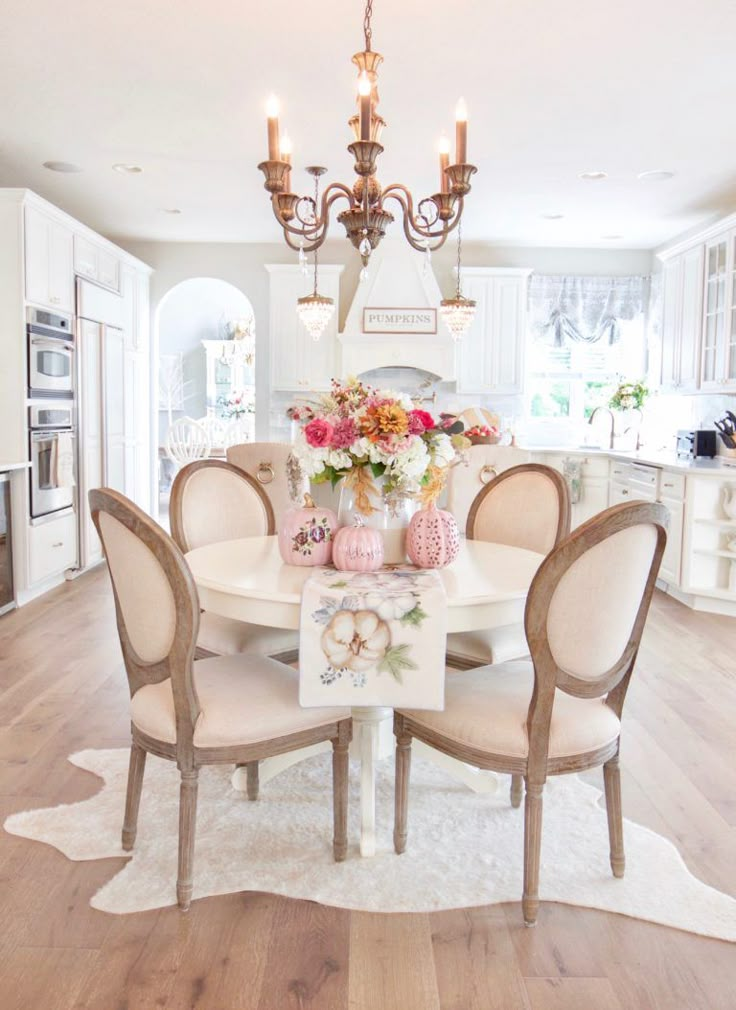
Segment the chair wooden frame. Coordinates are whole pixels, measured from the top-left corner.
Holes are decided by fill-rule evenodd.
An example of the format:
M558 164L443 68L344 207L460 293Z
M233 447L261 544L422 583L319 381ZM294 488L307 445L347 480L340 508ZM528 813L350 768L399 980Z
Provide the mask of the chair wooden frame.
M396 766L394 846L398 854L406 850L411 741L415 738L457 759L483 769L525 777L524 881L522 907L526 925L534 925L537 920L543 791L547 775L572 773L603 765L612 873L621 878L625 869L619 765L620 737L603 747L577 755L552 758L548 756L551 718L556 688L579 698L605 697L605 702L620 720L665 545L669 514L663 505L656 503L626 503L614 506L587 521L552 551L541 565L530 587L525 613L525 625L534 667L535 684L526 719L529 745L527 758L491 753L458 743L401 712L395 712ZM547 630L548 607L561 578L578 559L590 549L622 530L644 524L656 526L657 538L649 572L630 636L616 664L594 680L578 678L558 667L552 655Z
M186 539L183 521L183 501L186 485L194 474L204 469L216 469L230 473L244 482L253 490L263 506L267 521L267 527L263 535L273 535L275 531L275 517L270 499L257 480L238 466L221 459L203 459L187 464L177 474L172 485L169 510L172 537L182 552L187 553L191 548Z
M159 661L146 662L139 657L129 637L115 584L114 574L110 568L118 629L131 697L143 686L171 679L176 723L176 743L170 743L150 737L131 724L132 737L122 840L123 849L130 851L134 845L146 757L148 753L176 762L181 774L180 795L177 892L178 905L184 910L189 908L193 886L193 860L199 768L209 764L245 765L248 769L248 793L250 800L257 797L258 761L329 740L333 747L333 851L336 862L346 859L347 846L348 746L353 732L350 718L258 743L204 748L196 746L193 739L200 708L194 677L193 665L200 610L196 586L182 553L172 538L126 497L110 489L97 489L89 492L90 507L94 524L105 549L104 535L100 523L100 513L107 513L130 531L150 550L163 569L173 594L176 614L176 626L169 652Z
M570 534L571 522L571 507L569 489L564 477L556 470L546 465L529 463L517 465L498 474L481 489L474 499L468 514L466 529L466 539L475 539L475 526L476 518L488 496L493 494L503 482L523 473L536 473L544 476L553 483L558 497L558 524L554 544L554 548ZM520 775L513 775L510 790L511 805L515 807L520 806L523 794L523 783ZM466 670L472 668L478 664L456 654L447 652L447 663L455 669Z

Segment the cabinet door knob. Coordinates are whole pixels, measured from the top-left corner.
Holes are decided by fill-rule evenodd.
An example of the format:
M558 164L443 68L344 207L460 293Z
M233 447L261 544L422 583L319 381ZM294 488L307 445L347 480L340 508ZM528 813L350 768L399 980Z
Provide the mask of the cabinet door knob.
M62 547L63 545L63 541L59 541L61 542L56 542L52 544L52 547L55 548Z

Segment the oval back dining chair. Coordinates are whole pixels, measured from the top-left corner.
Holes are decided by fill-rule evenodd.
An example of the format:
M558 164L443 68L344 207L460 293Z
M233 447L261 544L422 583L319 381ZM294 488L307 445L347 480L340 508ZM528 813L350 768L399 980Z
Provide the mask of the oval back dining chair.
M225 429L223 441L223 445L226 451L231 446L244 443L249 443L253 441L254 425L254 414L246 414L244 417L231 419L228 423Z
M503 471L493 478L476 496L469 511L466 529L466 538L505 544L530 550L546 555L570 532L571 510L567 483L559 472L544 465L526 463ZM451 634L448 638L448 664L459 669L480 666L529 655L522 625L511 625L484 631Z
M450 469L447 484L447 507L455 518L461 531L466 529L468 513L477 495L497 476L508 469L529 462L530 452L512 446L490 445L473 445L464 452L464 462Z
M208 457L211 446L209 435L201 423L189 417L182 417L173 422L169 427L166 435L165 450L168 456L178 465L183 465L192 461Z
M173 483L170 504L170 520L173 539L183 553L208 544L247 537L273 535L275 528L273 510L268 496L256 480L243 470L223 460L210 459L190 463L179 471ZM298 632L250 624L204 611L201 615L197 651L197 657L248 652L277 656L285 661L294 661L298 652Z
M477 767L525 777L524 879L522 905L525 923L532 926L537 920L543 789L547 776L603 766L612 872L616 878L624 875L624 859L619 764L619 749L622 711L665 545L669 513L661 503L634 503L615 506L591 519L558 545L540 566L527 597L525 624L532 660L467 671L447 680L444 712L397 711L395 715L396 753L396 813L394 842L397 853L406 848L410 750L413 738Z
M122 840L124 850L133 849L147 752L175 762L181 772L176 896L181 909L189 908L193 887L193 859L199 767L210 764L247 765L250 799L257 797L258 761L328 739L333 743L334 858L341 861L346 855L348 747L351 730L349 709L304 709L298 703L298 675L291 667L259 655L229 656L193 661L200 614L197 590L184 557L172 538L121 493L101 488L88 493L92 517L104 549L112 582L119 636L131 695L131 749Z
M304 494L309 491L309 482L303 475L288 443L251 442L233 445L227 448L227 460L248 473L256 479L270 499L274 513L277 532L279 529L285 512L296 504L302 502Z

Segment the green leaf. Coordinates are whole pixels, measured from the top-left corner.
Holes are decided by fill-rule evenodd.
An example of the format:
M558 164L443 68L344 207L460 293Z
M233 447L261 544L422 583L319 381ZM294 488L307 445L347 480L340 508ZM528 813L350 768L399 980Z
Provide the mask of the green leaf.
M347 588L349 584L346 580L341 580L330 584L328 588Z
M329 475L325 469L321 472L311 477L310 479L312 483L317 484L325 483L329 479Z
M379 478L385 473L386 467L384 463L379 462L377 463L371 463L370 467L374 478Z
M415 670L419 668L407 655L409 648L409 644L403 644L387 649L378 666L378 672L388 672L399 684L403 684L402 673L405 670Z
M403 624L415 627L420 627L422 622L428 617L427 613L423 611L420 604L417 604L412 610L403 615L400 619L400 623Z

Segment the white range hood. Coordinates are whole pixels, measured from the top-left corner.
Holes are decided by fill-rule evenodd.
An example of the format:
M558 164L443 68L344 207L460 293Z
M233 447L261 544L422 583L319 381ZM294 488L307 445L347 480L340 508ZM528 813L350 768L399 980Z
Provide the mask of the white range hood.
M444 381L454 381L456 373L455 345L439 317L438 309L442 296L433 271L423 255L411 249L406 242L388 241L383 242L371 256L368 279L359 284L340 336L342 347L342 374L357 375L379 368L416 368L434 373Z

